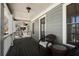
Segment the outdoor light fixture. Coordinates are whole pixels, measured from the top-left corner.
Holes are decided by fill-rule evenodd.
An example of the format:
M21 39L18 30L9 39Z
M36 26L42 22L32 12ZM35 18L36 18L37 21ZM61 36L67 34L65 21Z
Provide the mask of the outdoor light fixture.
M28 19L29 21L30 19L30 14L29 16L31 8L32 7L26 7L26 9L28 13L27 15Z
M30 15L29 15L31 8L32 7L26 7L27 12L28 12L27 16L28 18L26 19L30 20ZM27 26L29 24L25 23L24 22L24 26Z
M26 8L28 12L29 13L31 9L31 7L26 7Z

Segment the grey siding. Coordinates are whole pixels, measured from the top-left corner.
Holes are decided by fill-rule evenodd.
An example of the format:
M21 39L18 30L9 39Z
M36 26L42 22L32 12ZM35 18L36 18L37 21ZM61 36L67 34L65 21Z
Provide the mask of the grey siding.
M45 35L50 34L55 34L57 37L57 41L60 43L62 43L62 4L61 4L57 6L51 10L46 13L46 16L45 23L46 21L45 25L46 23ZM33 36L37 41L39 38L39 20L37 18L34 23L35 23L34 30L35 30L35 34Z
M46 13L46 35L49 34L55 34L57 37L58 42L61 43L62 43L62 5L60 5L58 6Z
M34 26L34 31L33 38L38 41L39 41L39 19L37 19L36 21L35 19Z

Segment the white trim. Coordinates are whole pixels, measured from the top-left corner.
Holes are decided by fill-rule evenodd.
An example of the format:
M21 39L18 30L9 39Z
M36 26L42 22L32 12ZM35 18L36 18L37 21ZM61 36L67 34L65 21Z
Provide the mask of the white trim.
M54 8L60 4L62 3L56 3L54 4L44 11L42 12L33 19L30 21L34 21L35 20L46 13L47 12Z
M46 15L44 15L40 17L39 20L39 40L40 38L40 20L45 17L46 18ZM45 21L45 32L46 30L46 20Z
M69 44L67 44L67 32L66 28L67 30L66 26L67 28L66 23L66 6L67 6L72 3L66 3L68 4L63 4L63 12L62 10L63 15L62 20L63 18L63 29L62 27L63 31L63 39L62 37L63 41L63 44L74 47L76 46Z
M63 29L62 27L63 31L63 35L62 40L63 44L66 44L66 36L67 38L66 33L66 4L63 4L62 11L62 16L63 14L62 20L63 18L63 25L62 23Z
M70 4L71 3L65 3L67 4L63 4L63 12L62 10L63 15L62 20L63 18L63 29L62 27L63 31L63 36L62 41L63 39L63 44L66 44L67 40L67 36L66 27L66 6Z
M64 44L66 45L74 48L76 46L69 44Z
M40 18L39 20L39 41L40 39Z
M47 16L46 15L46 14L42 16L38 19L41 19Z

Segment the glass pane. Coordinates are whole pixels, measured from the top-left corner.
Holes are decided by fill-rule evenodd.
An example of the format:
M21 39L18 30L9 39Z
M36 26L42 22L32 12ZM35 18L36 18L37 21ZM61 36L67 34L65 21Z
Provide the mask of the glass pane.
M77 33L79 33L79 24L76 24L77 29Z
M76 25L76 41L79 42L79 23L77 24Z
M72 23L75 23L75 17L72 17Z
M34 34L34 22L32 25L32 34Z
M3 27L4 31L4 35L8 34L9 29L8 24L8 19L5 15L4 17L4 22Z
M76 3L76 14L79 15L79 3Z
M67 6L67 23L71 23L74 22L75 18L74 19L75 13L75 4L71 4Z
M67 23L75 23L75 17L73 16L67 19Z
M79 23L79 16L76 16L76 23Z
M68 43L73 42L75 41L75 24L67 24L67 40L68 38L67 42L70 42Z

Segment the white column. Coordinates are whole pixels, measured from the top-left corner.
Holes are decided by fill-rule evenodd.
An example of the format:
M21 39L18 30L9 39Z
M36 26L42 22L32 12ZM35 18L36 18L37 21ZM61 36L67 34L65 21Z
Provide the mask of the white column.
M63 35L62 40L63 44L68 44L66 43L67 41L67 32L66 28L67 30L66 26L67 28L66 23L66 6L70 4L71 3L65 3L67 4L63 4L62 10L62 14L63 18L62 16L63 23L62 21L63 29L62 27L63 33Z

